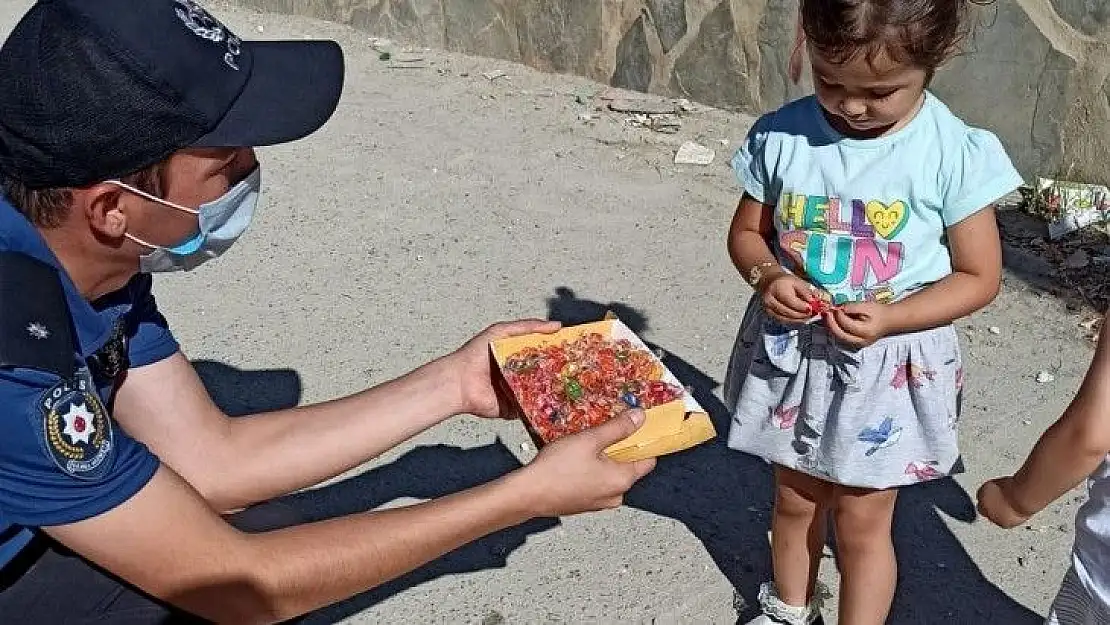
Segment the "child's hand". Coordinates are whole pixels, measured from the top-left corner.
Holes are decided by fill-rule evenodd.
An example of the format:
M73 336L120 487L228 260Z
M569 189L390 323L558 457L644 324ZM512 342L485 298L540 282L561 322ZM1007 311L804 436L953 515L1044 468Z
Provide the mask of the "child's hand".
M1012 483L1012 477L1005 477L989 481L983 484L979 490L977 496L979 513L995 524L1005 529L1009 529L1025 523L1032 515L1022 513L1016 510L1011 502L1009 493Z
M869 346L884 336L889 332L889 309L887 305L872 302L847 303L824 315L826 324L833 335L839 341L858 348Z
M771 316L784 323L793 324L806 322L814 316L810 301L819 295L817 289L807 282L788 272L784 272L768 281L762 290L764 308Z

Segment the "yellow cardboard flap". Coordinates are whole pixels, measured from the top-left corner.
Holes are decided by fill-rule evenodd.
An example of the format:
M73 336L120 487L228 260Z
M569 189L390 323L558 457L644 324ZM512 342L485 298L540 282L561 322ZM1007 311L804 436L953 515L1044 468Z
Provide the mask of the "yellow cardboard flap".
M645 411L645 421L635 433L619 442L612 445L606 449L606 453L613 453L631 447L641 446L661 438L675 435L681 431L686 414L682 401L677 400Z
M713 439L716 435L715 429L708 415L704 413L692 413L683 423L681 429L678 433L657 439L651 442L639 446L627 447L612 452L606 450L608 455L614 460L622 462L630 462L660 456L685 450Z

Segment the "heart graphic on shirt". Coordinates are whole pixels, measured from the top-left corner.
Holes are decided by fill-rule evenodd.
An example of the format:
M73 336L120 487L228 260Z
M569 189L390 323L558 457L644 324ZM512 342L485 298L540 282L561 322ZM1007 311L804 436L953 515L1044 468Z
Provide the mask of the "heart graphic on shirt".
M908 221L908 212L906 204L900 200L888 205L876 200L867 202L865 210L867 219L877 233L885 239L890 240L901 231Z

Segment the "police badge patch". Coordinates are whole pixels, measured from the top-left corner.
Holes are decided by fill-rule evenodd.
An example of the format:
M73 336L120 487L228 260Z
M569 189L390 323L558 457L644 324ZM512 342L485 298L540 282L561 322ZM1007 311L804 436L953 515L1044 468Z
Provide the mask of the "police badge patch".
M79 479L95 479L104 475L108 470L114 447L114 440L110 418L87 372L83 369L74 380L63 380L44 393L39 403L43 418L43 437L47 453L66 474Z

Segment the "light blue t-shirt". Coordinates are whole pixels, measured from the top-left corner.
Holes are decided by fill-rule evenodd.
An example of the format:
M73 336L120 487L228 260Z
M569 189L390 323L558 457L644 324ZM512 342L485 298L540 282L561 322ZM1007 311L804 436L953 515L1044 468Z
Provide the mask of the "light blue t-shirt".
M922 109L908 125L889 136L863 140L849 138L836 131L823 115L815 97L802 98L758 119L733 160L733 167L746 192L760 202L775 207L776 255L785 266L831 293L836 303L854 301L894 302L952 273L944 230L992 204L1024 183L995 134L968 126L928 91Z

